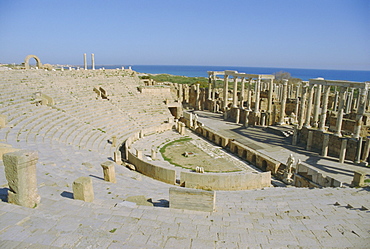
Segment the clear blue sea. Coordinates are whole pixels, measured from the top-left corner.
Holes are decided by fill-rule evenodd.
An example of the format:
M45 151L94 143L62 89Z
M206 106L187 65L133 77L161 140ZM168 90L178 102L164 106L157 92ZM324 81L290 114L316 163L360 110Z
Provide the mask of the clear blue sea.
M235 70L242 73L259 74L273 74L282 71L290 73L292 77L304 80L308 80L312 78L322 77L329 80L343 80L363 82L366 81L370 81L370 71L344 70L334 70L312 69L283 68L252 67L224 66L191 66L169 65L131 65L132 69L140 73L157 74L163 74L161 73L192 77L208 77L207 71L214 71ZM128 65L112 65L108 66L98 66L95 68L105 67L103 68L110 69L120 68L123 66L127 69Z

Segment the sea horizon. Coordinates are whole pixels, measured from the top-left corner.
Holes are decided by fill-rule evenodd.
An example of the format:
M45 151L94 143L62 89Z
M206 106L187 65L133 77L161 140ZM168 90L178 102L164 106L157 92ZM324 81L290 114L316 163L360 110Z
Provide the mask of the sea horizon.
M208 77L207 71L217 71L234 70L241 73L258 74L274 74L282 71L290 73L291 77L301 79L305 81L310 79L319 77L330 80L337 80L356 81L361 82L370 81L370 70L350 70L328 69L314 69L294 68L272 67L254 67L232 66L202 66L180 65L135 65L123 64L121 65L96 65L95 69L106 68L104 69L126 68L130 67L136 72L148 74L167 74L190 77Z

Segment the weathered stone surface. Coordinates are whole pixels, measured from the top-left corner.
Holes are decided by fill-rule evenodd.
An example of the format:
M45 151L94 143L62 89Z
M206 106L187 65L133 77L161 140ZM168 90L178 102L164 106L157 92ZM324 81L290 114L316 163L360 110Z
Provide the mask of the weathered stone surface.
M170 208L183 209L211 212L215 211L216 192L212 191L208 191L195 189L180 188L176 187L171 187L169 190L170 204Z
M82 200L88 202L93 202L94 198L94 193L93 188L92 181L90 177L80 177L74 181L73 184L73 193L74 199Z
M364 180L366 175L366 173L364 172L359 171L355 171L354 174L353 180L351 185L355 187L361 187L365 186Z
M116 183L115 168L115 163L114 163L111 161L107 161L101 164L102 169L103 167L104 180L109 182Z
M0 128L5 128L7 124L7 116L2 114L0 114Z
M136 203L137 205L148 206L153 206L153 203L148 200L151 200L147 198L143 195L139 195L137 196L130 196L126 198L126 201Z
M40 201L40 197L37 192L36 164L38 159L38 155L37 151L19 150L19 151L7 153L3 155L3 160L5 168L5 172L6 178L8 182L9 187L8 198L8 202L27 207L33 208L37 206Z

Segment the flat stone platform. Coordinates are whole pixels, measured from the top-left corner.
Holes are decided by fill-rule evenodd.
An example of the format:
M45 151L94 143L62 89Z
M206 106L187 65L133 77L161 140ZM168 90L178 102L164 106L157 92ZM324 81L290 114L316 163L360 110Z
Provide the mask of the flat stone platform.
M351 162L347 161L343 164L339 163L337 159L329 157L325 158L312 151L308 151L301 147L291 145L291 137L285 138L280 135L275 134L265 131L263 127L244 127L240 124L237 124L223 120L223 116L224 115L205 111L194 111L198 116L198 121L210 128L229 138L234 139L243 144L248 146L285 164L290 154L293 154L296 160L300 159L303 162L315 168L320 172L344 183L350 185L352 181L354 173L353 172L358 170L366 172L368 179L370 176L370 168L356 165Z

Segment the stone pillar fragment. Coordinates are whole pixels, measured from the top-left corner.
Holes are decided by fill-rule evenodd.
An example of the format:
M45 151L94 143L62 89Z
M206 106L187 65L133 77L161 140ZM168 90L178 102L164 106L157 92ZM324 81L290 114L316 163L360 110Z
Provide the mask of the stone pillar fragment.
M0 114L0 128L5 128L7 124L7 116L2 114Z
M111 140L112 144L112 147L116 147L117 145L117 137L116 136L112 136L112 142Z
M143 155L142 151L137 149L136 150L136 156L138 159L142 159Z
M340 152L339 163L344 163L346 154L347 143L347 139L342 139Z
M90 177L80 177L74 181L73 184L73 193L74 199L83 200L81 201L89 202L93 202L94 198L94 193L93 188L92 181Z
M353 180L351 184L354 187L361 187L365 186L364 180L366 175L366 173L365 172L355 171L354 174Z
M308 131L308 136L307 141L306 150L310 151L312 147L313 133L313 131Z
M103 167L104 180L109 182L116 183L115 170L115 165L114 163L110 161L107 161L101 164L102 169Z
M151 158L152 160L156 160L157 158L157 153L155 148L152 148L151 151Z
M330 136L329 134L324 134L323 144L322 149L322 153L320 154L324 157L326 157L328 153L329 137L330 139L329 135Z
M118 151L114 151L114 157L113 155L114 159L113 157L114 162L118 164L122 164L121 152L117 150Z
M5 169L5 176L8 182L9 189L8 194L8 202L22 206L32 208L36 207L40 202L40 197L37 191L36 164L38 159L38 155L37 151L21 150L13 152L7 153L3 155L3 161Z
M303 125L305 118L304 120L305 113L306 107L305 109L307 96L308 85L309 84L305 83L303 84L302 85L302 94L300 110L299 115L299 129L301 129Z

